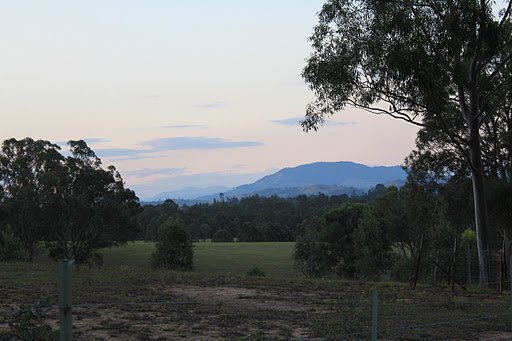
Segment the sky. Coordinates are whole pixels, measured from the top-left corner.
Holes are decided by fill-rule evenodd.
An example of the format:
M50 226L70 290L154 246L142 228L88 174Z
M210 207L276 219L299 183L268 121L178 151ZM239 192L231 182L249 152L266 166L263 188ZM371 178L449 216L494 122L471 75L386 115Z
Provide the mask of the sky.
M89 0L85 1L49 0L0 0L0 139L30 137L62 144L71 139L85 139L106 165L114 164L130 187L144 200L159 193L191 186L204 187L219 185L231 187L251 182L285 167L320 161L351 161L372 165L399 165L414 147L417 128L384 116L377 116L350 108L333 116L318 132L304 133L299 124L307 105L314 97L300 76L311 49L308 40L324 0L265 0L251 1L229 0L147 0Z

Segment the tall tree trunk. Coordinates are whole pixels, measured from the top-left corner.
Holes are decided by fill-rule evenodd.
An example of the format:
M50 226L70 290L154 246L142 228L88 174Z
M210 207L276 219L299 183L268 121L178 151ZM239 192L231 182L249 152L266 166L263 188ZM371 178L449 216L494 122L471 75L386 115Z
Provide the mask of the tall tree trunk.
M482 159L481 141L480 132L481 123L479 115L481 109L480 104L478 61L482 42L480 28L476 33L476 43L469 66L468 79L468 93L469 106L465 105L462 109L469 129L469 139L470 161L474 202L475 223L476 231L477 247L479 263L479 283L484 286L488 285L490 281L490 254L487 209L484 186L484 169ZM484 0L481 0L481 8L480 15L484 17L486 4Z
M480 285L488 285L490 277L490 252L488 232L488 225L487 208L484 187L484 175L482 162L478 124L476 120L472 120L470 124L470 144L469 142L471 161L472 165L471 170L473 191L475 220L477 245L479 264Z

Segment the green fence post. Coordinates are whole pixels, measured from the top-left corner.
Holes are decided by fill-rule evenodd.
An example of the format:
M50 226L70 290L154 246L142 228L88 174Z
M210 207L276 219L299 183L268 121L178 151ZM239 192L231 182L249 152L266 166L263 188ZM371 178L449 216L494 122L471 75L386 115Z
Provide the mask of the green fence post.
M512 329L512 255L510 255L509 258L509 263L507 269L508 269L509 277L509 288L510 300L511 308L510 306L511 312L511 331Z
M74 260L62 259L59 262L59 301L60 323L60 341L72 341L72 297L71 278L72 268Z
M373 341L377 341L378 331L378 293L379 292L375 291L372 296L372 314L371 335L371 340Z

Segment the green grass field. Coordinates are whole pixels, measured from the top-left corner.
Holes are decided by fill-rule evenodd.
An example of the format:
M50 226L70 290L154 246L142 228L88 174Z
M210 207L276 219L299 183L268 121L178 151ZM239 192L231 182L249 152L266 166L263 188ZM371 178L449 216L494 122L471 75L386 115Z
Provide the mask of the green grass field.
M298 277L303 276L295 266L292 257L294 242L280 243L276 242L254 243L222 243L200 242L194 245L194 272L199 273L230 275L244 275L252 268L257 267L269 276L278 277ZM154 250L154 243L134 242L122 247L103 250L105 265L139 266L144 267L149 266L151 254Z
M333 278L319 279L306 279L294 265L292 257L294 243L197 243L195 247L194 270L186 273L150 268L150 258L154 247L152 243L134 242L122 247L103 250L105 264L100 268L81 267L73 272L74 334L76 340L169 340L189 338L201 340L212 339L253 339L262 340L316 338L347 340L369 340L372 291L379 291L379 329L381 338L391 340L497 340L512 339L510 328L512 321L508 294L474 288L452 292L447 288L434 287L421 283L415 291L409 290L406 283L347 281ZM58 313L57 305L57 265L43 257L34 263L0 263L0 341L3 331L8 330L9 319L20 305L48 301L54 305L38 320L57 329ZM266 273L265 277L248 277L247 272L256 266Z

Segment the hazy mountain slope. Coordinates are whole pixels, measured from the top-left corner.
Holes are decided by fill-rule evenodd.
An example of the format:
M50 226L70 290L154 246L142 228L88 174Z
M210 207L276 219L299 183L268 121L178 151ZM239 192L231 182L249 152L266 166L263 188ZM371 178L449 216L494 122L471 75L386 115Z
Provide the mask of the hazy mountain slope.
M230 196L236 196L272 188L281 188L308 187L318 185L332 185L348 187L367 190L380 183L386 184L395 183L400 184L406 179L406 173L398 166L386 167L384 166L372 167L352 162L343 161L339 162L321 162L302 165L291 168L285 168L271 175L266 176L251 184L240 186L231 191L226 192L225 195Z
M295 167L285 168L273 174L264 177L251 184L242 185L231 190L224 186L209 187L204 189L191 187L176 191L165 192L151 199L153 201L161 201L167 198L180 199L190 199L181 201L190 202L199 202L212 201L219 198L219 193L224 193L224 197L241 197L253 195L269 196L276 195L283 197L292 197L304 194L311 195L322 193L327 195L354 194L360 194L379 184L392 185L403 185L407 174L398 166L388 167L384 166L372 167L347 161L339 162L320 162L302 165Z

